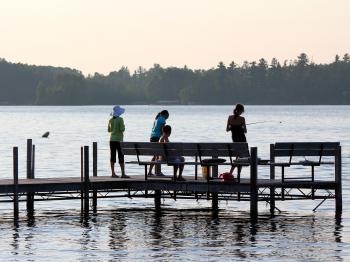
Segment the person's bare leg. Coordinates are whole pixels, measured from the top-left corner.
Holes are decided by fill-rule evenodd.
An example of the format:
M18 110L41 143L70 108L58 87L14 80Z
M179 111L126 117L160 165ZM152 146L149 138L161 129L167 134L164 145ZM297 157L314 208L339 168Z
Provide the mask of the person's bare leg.
M179 173L178 180L182 181L186 181L185 180L182 175L184 169L184 165L181 165L177 168L179 169Z
M110 162L111 169L112 173L112 177L118 177L115 172L114 168L115 164L114 162Z
M235 168L235 166L231 166L230 172L231 176ZM237 155L236 160L239 158Z
M121 177L124 178L128 178L130 177L126 175L125 172L125 163L120 163L121 173L122 173Z
M152 173L152 169L153 171L154 164L150 164L149 171L148 170L148 175L151 175ZM151 160L152 162L155 161L156 157L157 156L153 156L153 158Z
M178 170L178 166L175 165L174 168L174 177L176 181L178 178L177 174Z

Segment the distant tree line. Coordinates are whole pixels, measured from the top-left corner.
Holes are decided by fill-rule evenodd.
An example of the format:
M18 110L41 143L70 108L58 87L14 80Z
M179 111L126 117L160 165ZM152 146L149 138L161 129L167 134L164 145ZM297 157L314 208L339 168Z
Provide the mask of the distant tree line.
M245 61L241 66L232 61L228 66L221 62L214 68L206 70L191 70L186 65L182 68L172 67L163 68L158 63L148 70L141 67L131 73L127 67L123 67L106 75L96 73L86 77L78 70L66 68L9 63L4 59L0 59L0 104L26 105L30 104L43 105L78 105L111 104L147 104L164 103L187 104L233 104L239 102L246 104L350 104L350 58L349 54L335 56L334 62L327 64L316 64L310 61L306 54L302 53L295 60L285 61L281 64L275 57L269 62L263 58L258 61L249 62Z

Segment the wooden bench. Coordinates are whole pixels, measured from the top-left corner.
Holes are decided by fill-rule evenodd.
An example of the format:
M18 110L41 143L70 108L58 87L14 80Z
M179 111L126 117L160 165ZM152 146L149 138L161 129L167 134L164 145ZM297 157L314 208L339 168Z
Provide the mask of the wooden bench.
M340 142L278 142L280 143L270 144L270 179L275 179L275 167L281 167L281 177L282 183L288 180L302 180L314 182L315 180L315 167L323 165L335 165L337 169L339 164L340 163L336 163L338 158L340 158ZM285 168L294 166L307 166L311 167L311 176L291 177L286 177L285 172ZM323 160L326 157L334 157L334 160L330 161ZM304 157L304 160L295 160L296 157ZM312 157L317 159L315 160L307 160L306 157ZM282 188L281 195L284 200L284 188ZM312 189L311 193L313 198L314 194L314 190ZM337 175L335 175L335 180L338 180ZM283 158L283 161L279 161L277 160ZM337 173L335 170L335 174Z
M137 157L137 161L131 161L126 163L136 164L144 166L145 180L147 180L148 166L152 164L156 165L160 165L164 164L175 167L179 165L193 165L195 168L195 178L197 181L198 171L198 166L206 167L207 169L211 168L215 168L220 165L227 165L239 167L244 166L250 166L248 143L175 143L177 142L165 143L137 142L121 142L122 151L124 155L132 155ZM193 157L195 161L176 162L172 162L175 156ZM163 156L164 161L141 160L145 156ZM222 157L230 160L223 163L216 159L221 158ZM172 179L176 180L175 171ZM240 168L239 168L238 182L240 178ZM208 181L210 178L208 175Z

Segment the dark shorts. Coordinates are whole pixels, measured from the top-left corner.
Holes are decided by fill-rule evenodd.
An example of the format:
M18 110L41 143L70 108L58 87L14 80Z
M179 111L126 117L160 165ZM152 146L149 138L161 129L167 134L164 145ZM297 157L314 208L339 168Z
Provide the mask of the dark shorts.
M247 142L246 137L244 133L238 134L236 134L232 133L232 141L235 142Z
M150 140L150 142L159 142L160 137L151 137Z
M119 141L110 141L110 161L113 163L117 162L116 161L116 153L118 150L118 159L119 163L124 163L124 155L122 153L120 143Z

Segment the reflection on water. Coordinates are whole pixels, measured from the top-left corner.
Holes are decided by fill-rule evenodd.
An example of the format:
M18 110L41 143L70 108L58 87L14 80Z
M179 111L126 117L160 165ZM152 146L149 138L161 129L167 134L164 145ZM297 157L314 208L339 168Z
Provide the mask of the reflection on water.
M292 214L286 214L273 217L260 215L258 223L251 222L248 213L221 210L219 217L213 218L211 212L205 209L178 210L168 209L161 212L156 212L151 209L122 209L113 211L105 210L85 221L81 221L77 211L75 216L72 212L59 214L49 213L38 213L34 221L21 221L18 226L12 226L9 218L2 221L0 225L2 234L13 238L1 242L2 258L25 260L41 260L49 255L48 260L57 260L102 261L111 260L126 261L139 259L153 261L177 260L196 261L232 260L237 259L245 260L282 261L294 260L303 261L343 261L343 256L342 229L341 222L331 217L323 217L319 215L299 216Z

